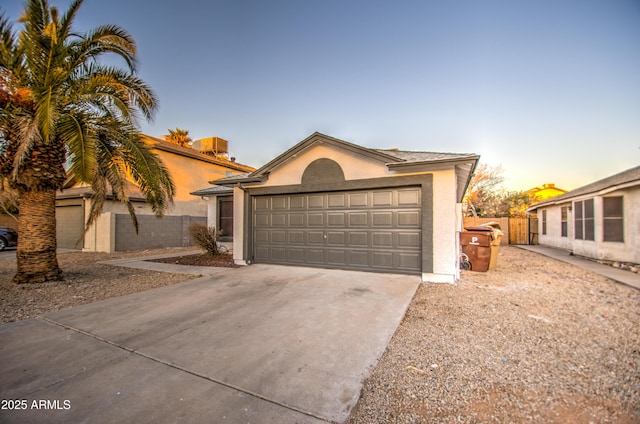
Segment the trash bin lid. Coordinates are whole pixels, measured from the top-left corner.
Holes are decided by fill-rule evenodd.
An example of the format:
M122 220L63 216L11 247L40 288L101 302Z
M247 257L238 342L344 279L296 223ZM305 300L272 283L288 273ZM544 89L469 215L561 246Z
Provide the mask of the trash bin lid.
M470 231L477 231L488 232L492 232L495 230L491 227L485 226L479 225L481 226L476 226L464 227L465 230Z

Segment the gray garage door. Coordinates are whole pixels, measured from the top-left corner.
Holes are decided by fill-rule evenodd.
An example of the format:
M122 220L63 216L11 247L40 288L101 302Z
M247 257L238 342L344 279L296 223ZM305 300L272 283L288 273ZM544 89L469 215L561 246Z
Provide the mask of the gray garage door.
M341 192L259 196L253 197L253 230L254 262L299 265L346 269L394 272L417 274L421 272L421 230L420 189L416 187L397 189L383 189Z
M65 205L65 206L56 206L56 222L57 246L61 248L76 249L83 249L83 244L82 236L84 229L84 217L82 205Z

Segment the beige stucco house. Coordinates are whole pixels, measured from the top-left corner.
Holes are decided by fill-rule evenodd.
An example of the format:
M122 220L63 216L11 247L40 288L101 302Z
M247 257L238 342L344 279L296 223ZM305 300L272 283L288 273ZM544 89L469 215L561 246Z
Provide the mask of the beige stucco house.
M640 263L640 188L640 166L597 181L543 202L534 205L526 211L537 214L539 244L555 247L569 251L576 255L596 259L636 263Z
M208 206L207 198L195 197L189 194L212 180L250 172L255 169L224 157L206 154L192 148L182 147L154 137L143 135L143 140L152 146L154 151L160 158L170 172L176 188L173 205L169 207L164 218L157 219L139 191L132 184L130 197L134 203L140 231L136 234L126 207L118 201L107 201L97 222L83 235L84 224L88 216L93 193L90 187L74 184L72 179L56 197L56 216L59 247L74 248L90 251L107 252L192 245L187 229L192 222L206 223Z
M461 200L480 156L473 154L460 154L371 149L318 133L314 133L254 172L210 181L217 186L193 193L212 198L208 223L216 225L220 209L215 198L233 199L233 253L236 264L264 263L412 274L420 275L424 281L453 282L459 277L459 233L462 228Z

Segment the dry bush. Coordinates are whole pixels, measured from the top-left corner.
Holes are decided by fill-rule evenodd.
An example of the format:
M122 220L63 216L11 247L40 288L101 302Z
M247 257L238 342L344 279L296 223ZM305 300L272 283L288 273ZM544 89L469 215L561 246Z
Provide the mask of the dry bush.
M189 227L189 233L191 238L195 242L204 250L209 254L214 256L219 255L224 253L217 241L218 233L219 233L214 226L209 226L199 223L192 223Z

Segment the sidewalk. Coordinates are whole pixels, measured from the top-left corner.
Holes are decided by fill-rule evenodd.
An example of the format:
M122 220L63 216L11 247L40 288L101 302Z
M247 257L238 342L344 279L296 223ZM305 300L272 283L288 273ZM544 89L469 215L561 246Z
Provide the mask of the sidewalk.
M640 274L629 271L616 268L583 258L571 255L570 252L563 250L547 246L535 245L513 245L516 247L556 259L579 267L589 271L606 277L615 281L635 288L640 290Z

